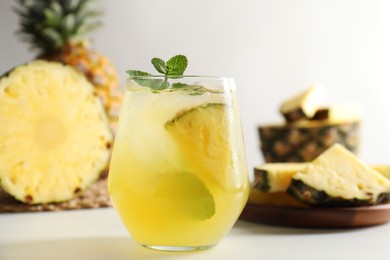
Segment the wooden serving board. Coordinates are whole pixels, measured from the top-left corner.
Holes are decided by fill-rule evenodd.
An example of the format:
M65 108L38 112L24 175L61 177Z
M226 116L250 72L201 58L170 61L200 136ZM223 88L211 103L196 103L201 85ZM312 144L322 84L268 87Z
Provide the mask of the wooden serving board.
M288 207L266 206L252 204L248 203L241 214L240 219L246 221L264 224L281 226L311 228L354 228L372 226L386 223L390 221L390 204L365 207L335 208L310 208Z

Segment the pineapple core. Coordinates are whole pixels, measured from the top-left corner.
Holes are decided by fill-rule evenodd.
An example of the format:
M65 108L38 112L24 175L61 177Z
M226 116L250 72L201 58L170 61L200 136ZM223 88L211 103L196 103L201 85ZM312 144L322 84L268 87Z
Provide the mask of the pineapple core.
M43 147L43 148L51 150L56 148L62 144L66 138L68 133L66 128L61 120L57 117L53 115L48 114L41 117L36 121L35 126L34 133L36 143Z

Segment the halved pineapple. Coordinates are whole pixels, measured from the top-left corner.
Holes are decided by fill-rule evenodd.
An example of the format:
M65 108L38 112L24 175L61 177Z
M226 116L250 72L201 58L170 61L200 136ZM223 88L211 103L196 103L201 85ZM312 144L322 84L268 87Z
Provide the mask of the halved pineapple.
M92 85L80 74L71 67L52 62L34 61L28 64L17 67L0 80L0 178L2 187L11 195L23 202L33 204L63 201L70 199L98 178L100 173L104 168L109 158L112 136L107 118L101 102L96 96Z

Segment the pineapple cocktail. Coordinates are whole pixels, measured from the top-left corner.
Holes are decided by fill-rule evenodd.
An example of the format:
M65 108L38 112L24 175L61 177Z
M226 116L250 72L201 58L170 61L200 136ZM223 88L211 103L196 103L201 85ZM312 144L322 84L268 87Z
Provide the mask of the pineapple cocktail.
M136 76L129 79L125 93L109 174L109 191L112 202L127 228L137 242L147 247L156 249L180 251L203 249L217 244L230 229L237 219L246 202L248 194L248 181L238 107L233 79L223 78L199 77Z

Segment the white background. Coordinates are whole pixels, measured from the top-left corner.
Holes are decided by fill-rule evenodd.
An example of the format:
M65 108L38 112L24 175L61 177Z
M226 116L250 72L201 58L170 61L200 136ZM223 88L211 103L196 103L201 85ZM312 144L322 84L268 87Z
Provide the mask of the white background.
M361 156L367 163L390 163L390 103L390 1L381 0L198 0L99 0L97 4L105 11L104 26L92 36L94 48L110 57L120 71L123 85L126 78L125 69L153 70L149 60L156 56L165 59L179 53L186 54L190 62L186 73L235 77L238 88L249 169L262 162L256 130L256 125L283 121L278 112L280 102L315 82L321 82L329 88L328 102L363 102L366 111L363 126ZM35 54L13 33L17 28L17 16L10 10L14 3L10 0L0 0L0 74L32 58Z

